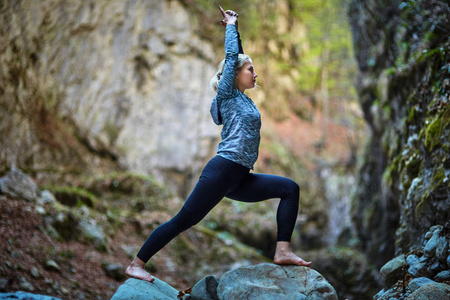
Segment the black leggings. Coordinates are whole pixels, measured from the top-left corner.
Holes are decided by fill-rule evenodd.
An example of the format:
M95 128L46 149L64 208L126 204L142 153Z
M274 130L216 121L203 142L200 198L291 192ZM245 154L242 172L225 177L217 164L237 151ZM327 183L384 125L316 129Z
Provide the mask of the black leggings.
M177 215L169 221L156 228L147 239L137 255L142 261L146 262L170 241L179 234L201 221L225 196L232 199L245 202L257 202L273 198L281 198L277 213L277 222L278 226L277 241L290 241L298 213L299 199L299 186L293 181L287 178L271 175L250 173L248 168L217 155L207 163L194 189Z

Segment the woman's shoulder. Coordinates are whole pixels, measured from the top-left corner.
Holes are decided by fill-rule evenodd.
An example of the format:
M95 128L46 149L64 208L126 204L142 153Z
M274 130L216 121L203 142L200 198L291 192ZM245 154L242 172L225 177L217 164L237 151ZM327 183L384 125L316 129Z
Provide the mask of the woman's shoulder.
M234 100L239 97L239 93L240 93L238 89L234 88L231 92L232 93L221 93L219 89L218 93L216 95L215 99L223 101L232 100Z

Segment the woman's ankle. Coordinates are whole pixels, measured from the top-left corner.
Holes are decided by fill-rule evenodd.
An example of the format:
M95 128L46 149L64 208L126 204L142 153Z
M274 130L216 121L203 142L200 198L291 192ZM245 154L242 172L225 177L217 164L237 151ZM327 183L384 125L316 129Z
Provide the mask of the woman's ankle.
M132 262L131 261L130 267L135 268L141 268L143 269L146 263L137 257L135 257Z

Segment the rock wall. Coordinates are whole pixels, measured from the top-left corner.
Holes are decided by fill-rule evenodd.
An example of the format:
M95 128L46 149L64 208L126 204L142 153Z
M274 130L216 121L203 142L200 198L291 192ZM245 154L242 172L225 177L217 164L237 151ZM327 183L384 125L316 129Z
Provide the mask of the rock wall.
M219 130L210 119L208 106L215 93L209 88L209 79L215 72L216 57L209 42L199 38L194 31L199 27L198 20L188 13L184 6L177 1L5 1L0 4L1 40L0 59L2 63L0 76L5 85L1 90L2 117L1 133L4 138L0 152L1 161L7 165L15 164L24 167L46 167L42 149L37 149L37 143L49 128L56 128L38 118L63 120L65 129L70 124L71 132L89 152L117 160L121 166L134 171L168 170L174 173L191 173L202 165L204 160L213 153ZM69 151L60 157L61 161L69 161L76 158ZM67 143L67 139L57 134L52 134L51 139ZM35 126L36 121L44 126ZM95 164L94 160L86 164Z
M354 0L350 3L349 14L354 40L355 54L359 68L359 76L356 84L360 100L371 134L359 168L358 191L355 196L352 210L362 247L379 267L397 253L407 253L423 245L426 231L433 225L443 225L450 217L450 157L449 153L450 129L450 110L448 104L450 92L449 74L450 70L450 10L448 1L432 0L414 1Z

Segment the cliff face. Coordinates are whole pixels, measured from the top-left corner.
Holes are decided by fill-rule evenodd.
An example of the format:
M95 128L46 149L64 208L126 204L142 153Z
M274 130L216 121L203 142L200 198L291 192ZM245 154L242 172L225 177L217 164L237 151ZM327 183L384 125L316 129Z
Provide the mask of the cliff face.
M417 1L353 1L348 8L354 41L355 53L359 68L357 88L364 115L370 127L371 134L359 168L358 188L353 205L353 217L362 246L379 267L396 253L405 253L419 248L424 243L424 235L432 225L443 225L450 217L450 110L448 105L450 92L449 76L450 72L450 10L448 1L431 0Z
M0 157L7 167L12 164L37 169L55 165L55 160L72 168L98 164L98 156L114 160L127 169L144 172L154 169L190 173L212 153L219 130L210 120L208 106L215 93L208 86L210 77L215 71L215 61L210 43L199 38L194 32L198 24L178 1L5 1L0 5L1 39L0 59L2 63L0 76L4 86L1 90L2 145ZM42 144L56 147L46 152ZM57 120L64 122L58 131ZM93 153L89 160L85 153ZM80 154L80 143L85 152Z

